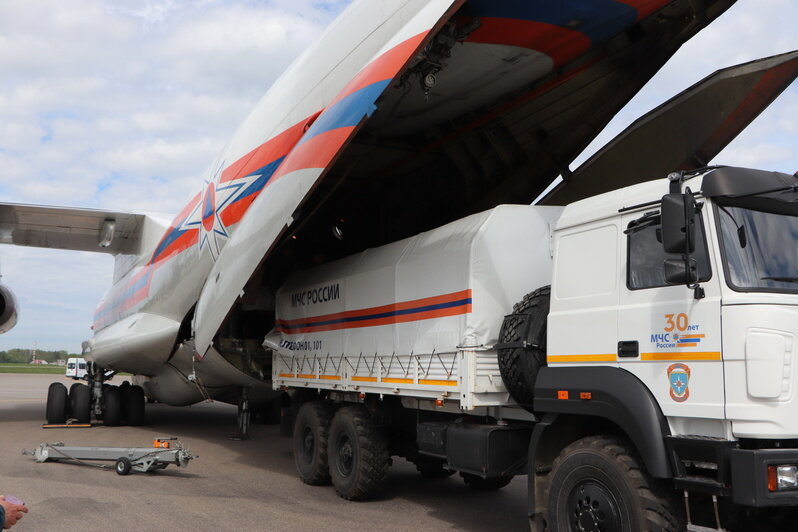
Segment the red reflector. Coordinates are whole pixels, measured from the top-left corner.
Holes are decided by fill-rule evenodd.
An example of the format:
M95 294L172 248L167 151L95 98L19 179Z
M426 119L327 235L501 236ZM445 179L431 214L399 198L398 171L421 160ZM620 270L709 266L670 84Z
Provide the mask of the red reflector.
M777 491L778 487L777 474L777 467L772 465L768 467L768 490L772 492Z
M444 404L444 400L440 399L438 399L435 401L435 405L438 407L442 407Z
M590 392L580 392L580 399L585 400L591 400L592 398L592 393Z
M569 392L566 390L558 390L557 393L557 399L560 400L568 400L569 398Z

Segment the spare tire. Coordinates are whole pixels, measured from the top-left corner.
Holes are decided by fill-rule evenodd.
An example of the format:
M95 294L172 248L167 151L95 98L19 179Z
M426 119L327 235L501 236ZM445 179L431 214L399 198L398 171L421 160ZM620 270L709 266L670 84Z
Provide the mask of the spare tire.
M540 368L546 365L546 344L547 320L550 304L550 286L545 286L528 294L513 307L513 312L505 317L501 327L497 346L499 367L502 379L512 398L521 405L532 408L535 381Z

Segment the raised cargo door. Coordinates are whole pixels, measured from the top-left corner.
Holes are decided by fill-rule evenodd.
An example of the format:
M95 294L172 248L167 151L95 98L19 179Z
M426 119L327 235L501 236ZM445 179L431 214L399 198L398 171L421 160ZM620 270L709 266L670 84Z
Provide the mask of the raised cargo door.
M301 138L281 161L263 192L254 201L213 265L199 298L193 324L196 350L201 356L207 351L216 333L237 300L242 294L245 285L282 234L302 216L303 203L368 117L376 109L375 104L392 80L402 72L407 64L428 41L440 25L449 18L465 0L406 1L391 17L403 23L374 54L364 57L360 70L352 73L352 79L327 105L303 133Z
M574 201L641 182L665 177L672 172L705 166L785 90L798 77L798 50L788 53L735 66L716 72L640 118L573 172L571 176L552 190L540 203L555 205L564 205Z

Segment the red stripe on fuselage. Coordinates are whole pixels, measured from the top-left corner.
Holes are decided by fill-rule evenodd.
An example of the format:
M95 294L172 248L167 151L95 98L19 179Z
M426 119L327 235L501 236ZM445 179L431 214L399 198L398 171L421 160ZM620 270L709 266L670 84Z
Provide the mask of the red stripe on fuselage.
M590 39L583 33L547 23L515 19L486 17L481 19L481 26L468 37L467 42L507 45L536 50L551 57L556 68L578 57L590 49L591 43Z
M322 133L314 137L292 150L267 184L266 188L282 176L295 171L311 168L326 168L332 161L356 127L344 127Z
M384 53L365 67L347 84L327 107L329 108L339 101L356 92L374 83L394 78L402 67L413 57L416 50L427 36L428 32L423 32L406 40Z
M308 119L304 119L251 151L237 160L223 171L220 181L222 183L245 176L265 166L290 152L303 135Z
M637 21L641 20L649 16L656 11L657 11L666 5L672 2L674 0L615 0L621 3L625 4L635 9L638 13Z

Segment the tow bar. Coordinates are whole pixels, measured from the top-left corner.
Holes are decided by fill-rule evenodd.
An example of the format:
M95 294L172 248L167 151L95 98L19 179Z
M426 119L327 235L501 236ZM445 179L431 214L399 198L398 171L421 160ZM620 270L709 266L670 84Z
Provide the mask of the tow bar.
M22 450L23 455L32 455L37 462L56 461L66 460L89 466L104 468L110 468L105 464L98 464L87 461L111 461L115 462L114 470L120 475L127 475L132 470L142 472L148 472L166 468L169 464L174 464L179 467L186 467L189 461L198 457L190 453L177 438L158 438L153 441L153 447L94 447L66 446L62 442L54 443L42 443L33 451Z

